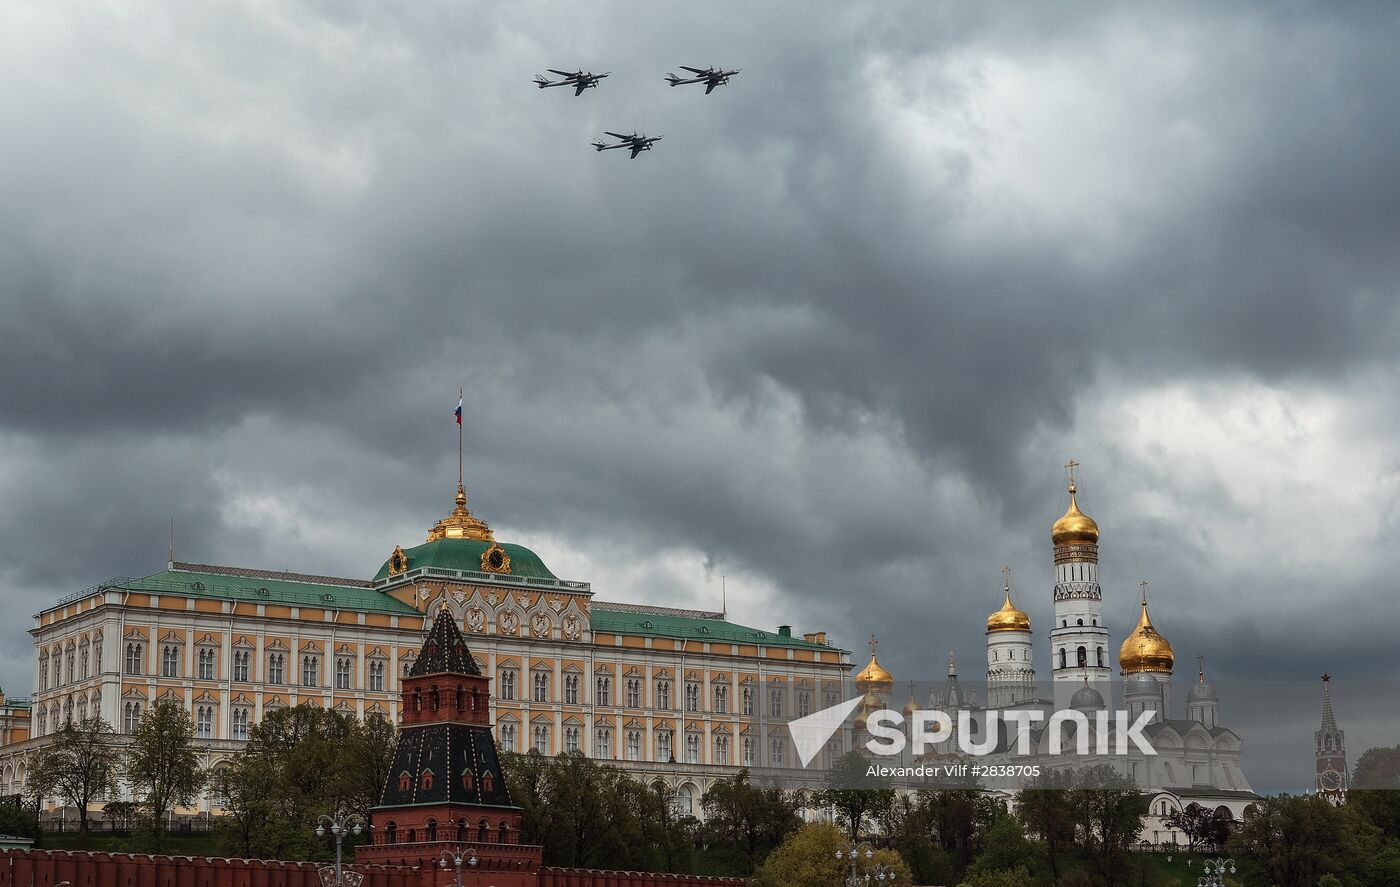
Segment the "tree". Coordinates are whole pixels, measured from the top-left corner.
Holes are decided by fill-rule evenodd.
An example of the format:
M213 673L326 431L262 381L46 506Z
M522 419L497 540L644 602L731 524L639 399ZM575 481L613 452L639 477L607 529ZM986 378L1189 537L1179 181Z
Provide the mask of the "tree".
M79 811L79 834L87 835L89 828L88 806L100 797L115 793L120 755L114 742L115 732L101 717L89 717L76 724L68 721L36 755L31 766L29 784L37 799L58 797Z
M1000 805L988 796L975 783L966 787L919 791L920 806L927 826L941 848L950 856L956 870L963 873L980 851L983 836L998 816Z
M887 782L869 774L869 763L855 751L844 754L826 775L826 788L817 794L816 801L818 805L832 808L851 842L858 842L869 820L880 817L893 803L895 793Z
M1370 748L1362 754L1353 770L1347 802L1361 810L1372 823L1389 839L1400 839L1400 746Z
M1067 774L1047 770L1037 777L1029 787L1019 792L1017 797L1016 814L1026 831L1039 837L1045 847L1052 878L1059 878L1059 861L1066 849L1072 847L1076 831L1076 816L1068 791L1073 779Z
M984 873L1027 871L1034 861L1034 851L1017 820L1013 816L1005 815L998 818L988 831L986 839L986 848L967 870L968 879Z
M38 819L33 810L22 803L2 803L0 807L0 834L5 834L39 839L40 835Z
M1377 833L1359 812L1334 807L1319 795L1301 796L1279 795L1257 801L1230 844L1232 854L1256 875L1256 880L1282 887L1313 887L1324 874L1342 874L1359 870L1367 855L1366 838Z
M1074 772L1069 802L1079 811L1079 837L1089 859L1109 887L1114 887L1126 867L1125 862L1141 831L1143 817L1148 813L1148 800L1140 791L1132 778L1119 773L1109 764L1084 768Z
M797 802L793 796L779 788L758 788L749 781L749 770L743 769L734 778L717 780L700 800L707 817L701 833L709 844L735 848L743 854L743 867L739 874L752 874L768 853L801 824Z
M829 824L817 823L804 826L794 832L768 856L753 880L753 887L827 887L844 883L850 871L850 863L836 857L836 851L849 849L850 843L842 831ZM857 875L869 873L877 866L886 866L893 870L895 877L882 883L899 886L912 884L910 872L898 853L888 849L875 850L871 859L867 861L862 856L857 863Z
M227 855L244 858L263 858L271 855L265 848L274 843L267 831L282 826L276 815L277 782L276 775L264 766L261 760L244 752L239 754L229 763L215 770L211 782L215 796L219 798L224 814L217 823L220 848Z
M958 887L1034 887L1035 883L1026 867L1019 866L1009 870L1003 870L985 871L974 873L970 871L968 878L961 883Z
M371 714L363 721L351 720L349 733L340 758L344 800L348 811L367 817L370 809L379 803L388 773L392 764L396 746L396 729L392 722L377 714Z
M149 709L136 728L126 754L124 765L125 774L140 802L151 818L152 842L158 850L162 841L162 820L167 812L177 805L188 805L194 802L204 781L193 742L193 723L188 713L180 703L173 700L161 700Z
M1181 830L1186 836L1188 843L1188 851L1194 851L1200 846L1218 849L1222 847L1229 838L1231 821L1228 815L1216 810L1209 810L1193 801L1181 810L1174 810L1165 817L1163 821L1168 827Z

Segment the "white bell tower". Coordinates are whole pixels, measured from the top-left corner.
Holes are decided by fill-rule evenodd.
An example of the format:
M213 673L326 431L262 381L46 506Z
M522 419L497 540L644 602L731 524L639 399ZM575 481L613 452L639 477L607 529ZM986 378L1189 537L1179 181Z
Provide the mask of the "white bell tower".
M1109 633L1101 614L1102 594L1097 575L1099 530L1094 520L1081 511L1077 503L1077 461L1067 462L1069 502L1068 510L1052 526L1053 553L1056 575L1054 590L1054 620L1050 633L1055 705L1058 710L1068 708L1073 694L1087 684L1105 699L1111 698L1110 685L1112 671L1109 658Z

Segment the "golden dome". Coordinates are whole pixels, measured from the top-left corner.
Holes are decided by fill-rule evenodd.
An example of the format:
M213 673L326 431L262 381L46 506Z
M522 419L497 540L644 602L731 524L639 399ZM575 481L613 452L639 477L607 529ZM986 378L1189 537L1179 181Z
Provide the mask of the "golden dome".
M886 693L893 687L894 676L879 663L876 654L878 643L872 635L871 645L872 651L871 660L867 665L855 678L855 686L865 694Z
M1009 587L1009 570L1003 569L1007 576L1004 587L1005 600L1001 608L988 616L987 623L987 633L1007 631L1031 631L1031 623L1027 614L1012 603Z
M1097 524L1092 518L1080 511L1076 499L1077 490L1076 485L1072 480L1069 485L1070 503L1066 513L1052 525L1052 541L1055 546L1074 544L1096 544L1100 536Z
M467 507L467 499L463 484L459 482L453 511L445 518L436 523L428 532L427 541L431 542L442 539L464 538L482 541L495 541L493 533L487 523L473 515Z
M911 681L909 684L909 696L907 701L902 710L905 718L909 718L916 712L920 711L921 708L915 697L915 684Z
M1148 613L1146 595L1144 590L1140 616L1137 626L1125 639L1120 649L1120 666L1123 674L1143 672L1171 672L1174 664L1174 652L1170 644L1154 627Z

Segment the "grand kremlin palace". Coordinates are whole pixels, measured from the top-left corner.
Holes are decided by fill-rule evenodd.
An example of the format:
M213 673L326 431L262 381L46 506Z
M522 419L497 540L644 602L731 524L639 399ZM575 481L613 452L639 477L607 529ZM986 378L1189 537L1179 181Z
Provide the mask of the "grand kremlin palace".
M713 779L744 766L798 767L785 723L848 697L850 654L828 643L824 631L795 637L787 625L761 630L730 623L719 613L595 601L589 583L558 579L532 550L497 540L486 522L472 514L460 483L453 512L432 527L423 545L395 547L369 581L174 562L145 579L116 579L70 595L34 617L35 692L28 704L0 699L0 795L22 792L28 756L66 722L97 714L128 735L155 700L177 699L190 711L207 766L213 767L237 752L266 711L302 703L328 707L361 717L379 714L394 720L401 678L407 675L433 616L445 605L467 633L483 674L491 676L496 740L505 751L583 752L596 758L620 760L647 781L660 777L676 789L678 807L698 813L698 798Z

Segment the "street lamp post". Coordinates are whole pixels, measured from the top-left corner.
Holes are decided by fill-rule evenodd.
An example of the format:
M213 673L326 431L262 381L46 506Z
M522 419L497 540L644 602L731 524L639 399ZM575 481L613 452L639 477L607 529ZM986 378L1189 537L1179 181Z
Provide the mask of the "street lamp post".
M862 875L857 873L857 865L862 857L868 862L873 858L874 850L868 843L862 842L844 849L836 850L836 859L841 860L848 860L850 865L850 873L845 882L846 887L866 887L873 882L878 883L895 880L895 871L888 866L878 865Z
M476 867L479 861L471 848L464 850L443 850L439 858L439 864L441 868L446 869L450 863L455 869L455 887L462 887L461 870L464 861L470 867Z
M338 814L334 816L320 815L315 832L318 837L324 837L328 830L334 836L336 849L335 866L335 880L334 887L343 887L342 870L342 841L347 832L357 836L367 827L359 816L352 814Z
M1204 876L1197 879L1198 887L1224 887L1224 878L1227 873L1231 875L1236 874L1236 868L1233 859L1215 858L1217 859L1206 861L1203 865Z

